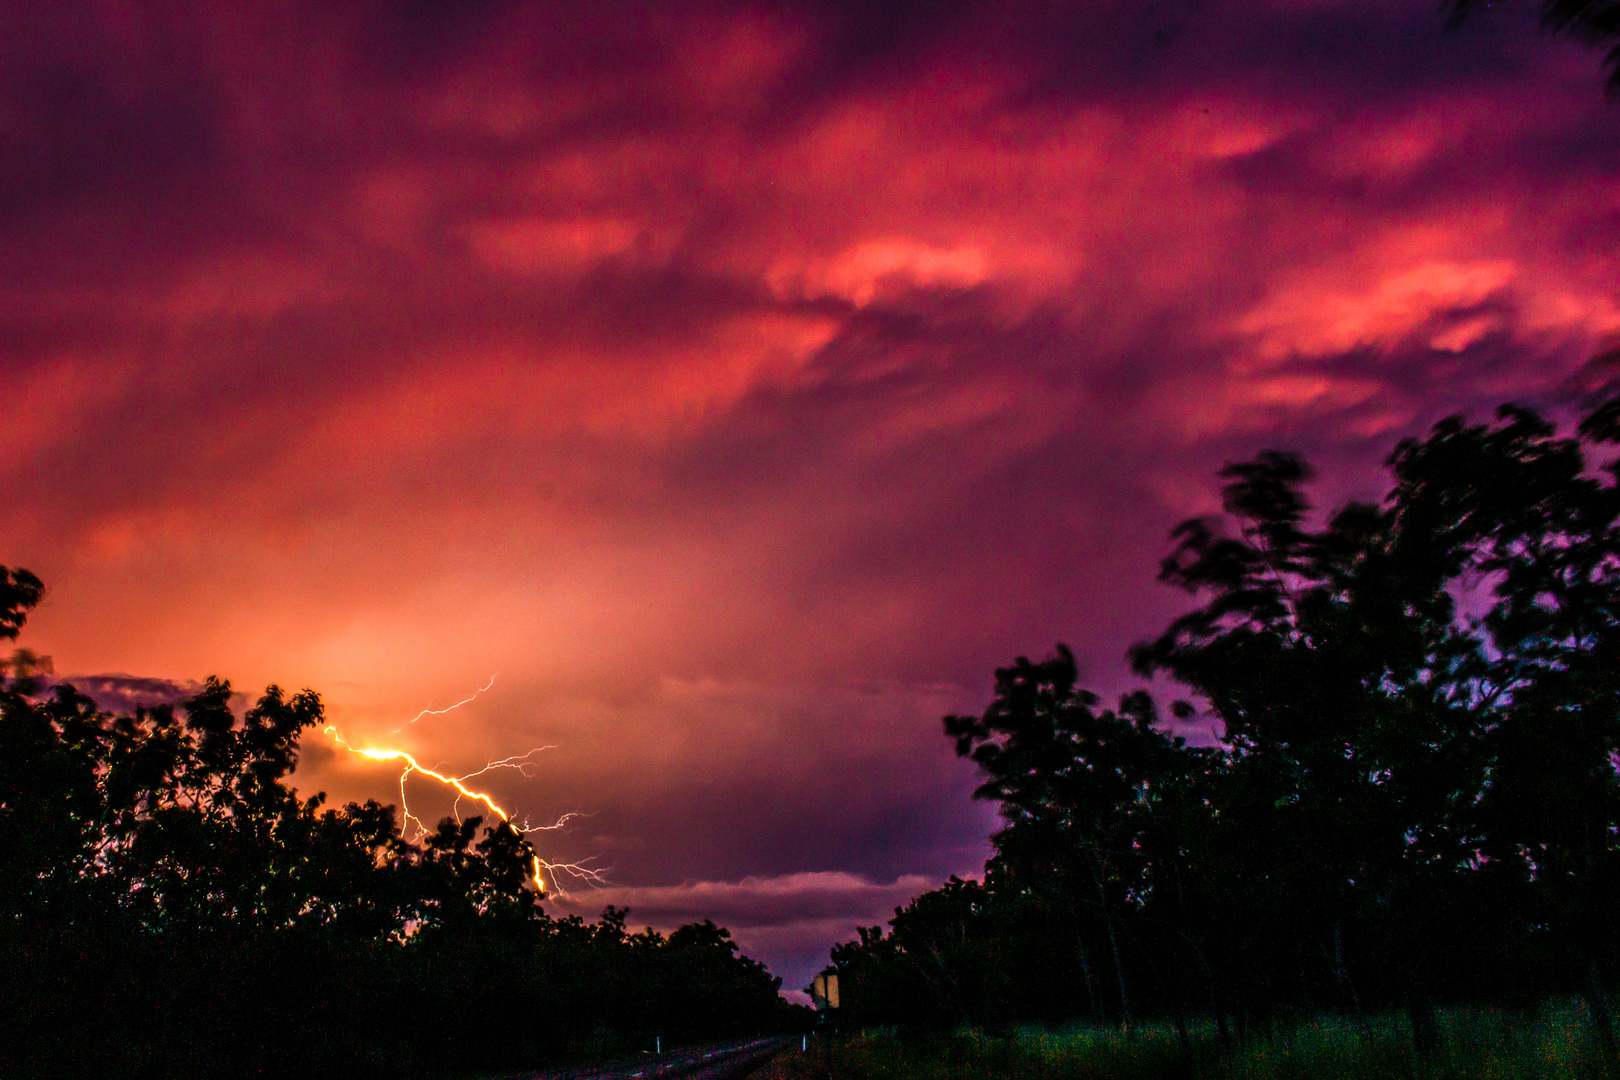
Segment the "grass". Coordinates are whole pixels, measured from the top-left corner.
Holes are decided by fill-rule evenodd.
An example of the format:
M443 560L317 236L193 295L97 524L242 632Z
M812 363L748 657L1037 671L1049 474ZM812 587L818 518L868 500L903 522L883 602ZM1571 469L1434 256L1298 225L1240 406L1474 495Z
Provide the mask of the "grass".
M1193 1029L1194 1054L1184 1055L1169 1025L1145 1025L1129 1036L1107 1029L1081 1027L1058 1031L1029 1028L1002 1037L967 1031L920 1040L902 1040L895 1032L882 1030L813 1040L810 1054L787 1053L758 1077L767 1080L978 1080L1358 1080L1620 1080L1620 1071L1607 1070L1578 1003L1555 1002L1533 1014L1454 1009L1441 1013L1442 1051L1429 1062L1415 1060L1405 1019L1394 1015L1372 1018L1366 1036L1352 1020L1327 1016L1275 1031L1269 1039L1256 1040L1223 1059L1217 1052L1213 1027Z

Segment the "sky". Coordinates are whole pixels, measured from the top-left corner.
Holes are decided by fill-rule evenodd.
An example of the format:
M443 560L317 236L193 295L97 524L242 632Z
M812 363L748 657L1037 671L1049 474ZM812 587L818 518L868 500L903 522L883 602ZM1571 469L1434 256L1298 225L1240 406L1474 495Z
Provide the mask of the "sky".
M1382 458L1442 416L1514 400L1568 415L1619 327L1620 105L1605 104L1599 54L1540 33L1530 5L1508 5L1450 34L1428 0L1097 0L1091 3L497 2L15 3L0 5L0 561L34 570L50 591L20 640L80 684L135 701L218 674L250 697L269 684L316 690L350 746L400 746L447 773L537 749L527 765L478 778L521 821L562 827L532 834L548 860L597 867L602 884L567 879L555 913L629 905L632 926L713 917L793 988L804 986L835 944L951 874L978 873L996 820L940 729L942 715L984 708L996 666L1071 644L1089 684L1110 696L1133 686L1122 656L1190 603L1154 578L1176 522L1219 510L1218 468L1267 448L1301 450L1320 469L1319 506L1383 494ZM399 801L399 774L312 733L295 779L302 792ZM425 818L453 809L418 777L405 793Z

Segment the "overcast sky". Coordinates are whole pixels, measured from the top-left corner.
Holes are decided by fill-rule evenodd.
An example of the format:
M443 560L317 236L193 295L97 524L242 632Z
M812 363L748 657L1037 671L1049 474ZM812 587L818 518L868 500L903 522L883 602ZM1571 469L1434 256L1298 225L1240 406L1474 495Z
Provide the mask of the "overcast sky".
M827 947L951 874L978 871L995 821L941 733L941 715L984 707L995 666L1071 643L1091 684L1112 695L1131 685L1121 656L1187 603L1154 579L1174 523L1218 508L1216 469L1266 447L1301 449L1322 469L1321 503L1381 494L1380 462L1398 438L1508 399L1567 411L1583 364L1619 330L1620 106L1605 106L1598 55L1541 35L1526 4L1448 34L1430 0L1126 0L1086 3L500 3L22 3L0 5L0 561L34 569L51 591L22 638L71 676L135 675L139 693L217 673L252 694L268 683L318 690L351 745L402 745L449 773L545 745L530 771L481 777L520 818L581 815L538 841L552 861L595 859L611 885L573 888L575 910L629 904L632 925L714 916L796 988L825 960ZM397 773L309 737L299 788L398 801ZM412 808L429 817L451 808L412 780Z

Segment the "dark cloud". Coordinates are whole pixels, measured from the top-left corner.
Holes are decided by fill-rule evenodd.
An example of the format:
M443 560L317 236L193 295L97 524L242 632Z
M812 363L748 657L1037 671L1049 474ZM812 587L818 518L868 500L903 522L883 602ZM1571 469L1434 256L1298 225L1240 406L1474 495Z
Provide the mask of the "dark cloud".
M562 910L597 911L608 905L630 908L638 921L666 928L707 916L741 928L775 927L831 919L857 920L885 919L898 907L938 884L931 878L915 875L880 884L846 872L808 872L768 878L752 877L736 882L689 881L673 886L576 888L556 903Z
M631 926L651 926L665 933L684 923L710 918L728 927L746 954L770 957L773 971L782 977L785 991L801 989L826 964L828 943L854 939L857 927L884 925L896 910L939 883L935 878L916 874L881 883L841 871L747 878L734 882L690 880L674 886L579 888L550 902L553 913L593 918L609 905L629 909Z
M116 674L66 676L56 681L70 686L93 701L101 709L116 713L132 713L138 709L178 705L203 690L202 684L194 681L180 682L165 679Z

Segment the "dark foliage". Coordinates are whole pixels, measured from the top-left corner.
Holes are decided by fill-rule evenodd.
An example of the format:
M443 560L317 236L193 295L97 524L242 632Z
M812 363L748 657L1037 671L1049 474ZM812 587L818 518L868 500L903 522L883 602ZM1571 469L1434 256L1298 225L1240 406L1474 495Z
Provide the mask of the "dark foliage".
M1604 64L1609 72L1607 91L1611 97L1620 95L1620 0L1541 0L1541 19L1544 27L1551 31L1568 35L1588 45L1607 49ZM1449 26L1460 24L1480 9L1490 7L1493 0L1443 0L1442 6L1447 13Z
M112 716L66 685L44 694L21 654L0 689L0 1075L109 1077L443 1076L522 1067L573 1053L632 1048L658 1034L670 1042L750 1033L798 1023L765 967L739 955L726 930L705 922L662 935L625 932L625 911L610 908L599 923L549 918L527 880L533 850L509 825L447 820L419 846L403 839L394 807L369 803L325 810L322 796L302 800L287 785L301 733L322 721L320 699L271 687L245 714L233 713L229 684L213 680L183 705ZM0 571L0 636L13 636L42 589L26 571Z
M1613 900L1620 885L1620 473L1611 459L1620 401L1608 401L1565 437L1534 412L1509 406L1488 426L1451 418L1391 454L1392 491L1381 505L1348 504L1312 528L1305 463L1279 452L1224 468L1225 518L1179 525L1160 577L1199 598L1200 605L1130 652L1138 673L1168 676L1192 692L1171 713L1217 720L1222 742L1199 748L1171 736L1146 693L1129 694L1112 710L1078 685L1070 652L997 671L994 700L981 716L948 716L944 730L984 776L976 796L998 802L1004 822L982 885L953 881L832 953L851 1014L865 1021L988 1024L1089 1015L1128 1027L1143 1013L1169 1017L1183 1033L1190 1013L1212 1016L1227 1047L1293 1014L1405 1008L1419 1055L1435 1050L1437 1001L1520 1007L1557 992L1583 995L1596 1040L1613 1055L1604 976L1617 958Z
M15 640L26 620L27 614L42 599L44 592L43 586L39 579L29 571L21 569L12 570L0 565L0 639Z

